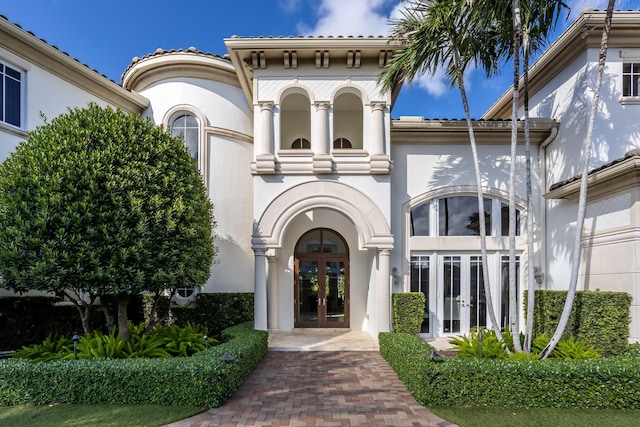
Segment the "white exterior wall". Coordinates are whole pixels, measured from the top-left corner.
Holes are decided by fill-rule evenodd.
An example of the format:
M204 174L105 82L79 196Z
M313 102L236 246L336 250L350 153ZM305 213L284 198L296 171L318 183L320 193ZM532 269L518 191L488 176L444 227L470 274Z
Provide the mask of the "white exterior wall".
M35 129L36 126L44 124L40 115L41 111L49 121L61 114L66 113L69 107L85 107L88 103L93 102L103 106L107 105L103 100L32 64L0 48L0 61L20 71L24 72L21 84L23 108L22 121L22 127L19 131L12 127L0 124L0 161L4 160L17 146L20 142L27 138L20 133Z
M560 121L558 136L546 149L546 164L545 191L551 185L579 174L583 141L586 137L591 104L596 77L599 51L596 47L587 50L531 98L531 117L551 117ZM610 47L608 53L594 133L590 170L624 156L631 148L640 147L640 106L621 103L622 93L622 53L640 58L640 49L622 49ZM577 212L577 202L569 200L548 200L546 206L547 227L545 236L547 259L547 288L552 289L566 289L569 283ZM578 289L588 289L581 279ZM586 273L586 267L583 261L582 276Z
M218 249L217 263L212 266L210 278L203 288L202 292L253 292L253 269L247 267L253 265L253 253L250 240L252 225L253 184L250 172L253 145L246 137L252 136L252 117L241 88L209 80L190 78L168 79L152 85L139 93L151 100L151 106L146 114L151 116L155 123L159 124L171 119L171 112L190 111L204 119L201 129L206 147L201 146L208 175L205 179L208 187L208 194L214 206L214 217L217 223L215 244ZM223 135L219 130L231 131Z

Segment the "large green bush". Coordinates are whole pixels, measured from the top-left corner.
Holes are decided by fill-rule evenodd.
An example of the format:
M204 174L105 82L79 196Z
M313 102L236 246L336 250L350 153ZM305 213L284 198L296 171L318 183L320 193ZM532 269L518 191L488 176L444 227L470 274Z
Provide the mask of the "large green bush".
M419 338L408 334L380 333L379 340L381 353L419 403L428 406L460 406L590 408L635 409L640 406L640 359L632 357L615 357L607 359L568 361L526 361L491 359L438 359L434 362L427 356L432 348Z
M228 400L241 383L267 352L268 334L264 331L254 331L248 322L226 330L223 334L226 342L188 358L183 357L160 359L125 359L69 360L38 363L31 363L25 360L13 359L0 361L0 405L89 404L150 404L218 407ZM229 362L221 361L219 355L229 353L235 359Z
M28 138L0 165L0 285L18 292L30 290L66 293L73 300L91 305L92 300L77 298L81 293L94 298L100 295L114 295L118 301L118 327L123 338L127 337L126 309L130 296L145 291L159 291L186 286L200 286L208 279L214 254L212 231L212 208L201 177L180 138L172 137L166 130L139 116L91 104L85 109L73 109L28 133ZM85 333L90 329L85 322Z
M426 301L425 296L422 292L410 292L406 293L394 293L392 296L393 327L396 332L408 333L414 335L419 335L421 330Z
M573 337L601 351L604 356L618 355L625 352L628 344L631 296L627 293L619 292L579 291L576 294L573 309L566 329L562 338ZM534 336L545 334L552 336L560 319L566 298L567 291L536 291L535 297L534 324Z

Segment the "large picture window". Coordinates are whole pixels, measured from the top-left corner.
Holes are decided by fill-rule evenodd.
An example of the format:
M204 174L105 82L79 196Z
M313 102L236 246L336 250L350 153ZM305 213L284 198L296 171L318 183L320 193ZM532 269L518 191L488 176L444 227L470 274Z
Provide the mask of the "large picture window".
M15 69L1 63L0 64L0 121L17 127L21 127L21 95L22 73Z
M479 212L476 196L461 195L434 199L413 207L410 212L410 236L480 236ZM508 207L506 203L489 198L484 198L484 218L487 235L496 236L508 236ZM516 235L520 236L521 222L521 211L516 209ZM491 221L494 217L498 221Z

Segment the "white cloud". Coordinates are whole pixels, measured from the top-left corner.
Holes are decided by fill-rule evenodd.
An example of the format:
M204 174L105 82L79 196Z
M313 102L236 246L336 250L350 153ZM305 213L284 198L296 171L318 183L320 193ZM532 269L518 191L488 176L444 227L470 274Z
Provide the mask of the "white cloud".
M317 36L321 35L325 36L334 35L353 36L388 35L390 31L388 8L389 0L321 0L316 7L317 21L311 26L300 24L297 29L304 34Z
M278 0L278 4L280 8L281 9L287 13L294 13L298 11L301 6L301 0Z

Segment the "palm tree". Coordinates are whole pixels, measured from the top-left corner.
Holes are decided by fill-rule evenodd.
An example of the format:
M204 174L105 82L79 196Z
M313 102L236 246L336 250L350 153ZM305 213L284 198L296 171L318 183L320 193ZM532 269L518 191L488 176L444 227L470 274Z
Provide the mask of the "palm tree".
M572 309L576 291L581 257L581 247L586 209L587 183L595 122L599 102L599 98L607 52L613 12L616 0L609 0L606 11L600 48L597 72L592 104L588 123L587 134L583 144L582 155L582 167L576 230L574 242L572 266L569 287L563 311L558 325L551 340L541 353L540 359L546 359L552 352L562 336L567 325Z
M524 349L529 354L532 338L535 290L535 279L533 273L534 258L533 239L534 228L533 217L530 138L528 98L528 83L529 57L531 52L540 48L557 22L561 9L566 6L564 2L555 0L502 0L504 1L475 2L479 20L487 25L496 25L496 31L500 36L500 43L504 45L503 51L513 59L513 83L511 153L509 188L509 302L510 324L516 352L522 350L519 331L517 296L515 239L516 233L515 180L516 176L517 132L518 121L520 73L520 54L523 58L524 116L526 177L527 221L527 254L528 274L527 278L528 288L527 317Z
M466 67L472 63L481 64L488 75L495 72L497 60L496 50L492 48L493 44L492 34L474 22L470 1L460 0L415 0L403 12L403 18L393 21L392 38L405 44L393 57L379 76L378 81L384 90L388 90L405 80L411 82L415 77L428 73L433 74L441 67L445 67L452 85L457 84L461 95L468 129L476 179L479 218L485 217L481 174L472 122L463 78ZM487 310L491 324L498 338L503 338L496 318L491 295L486 244L486 226L484 221L479 221L484 288L487 302Z

